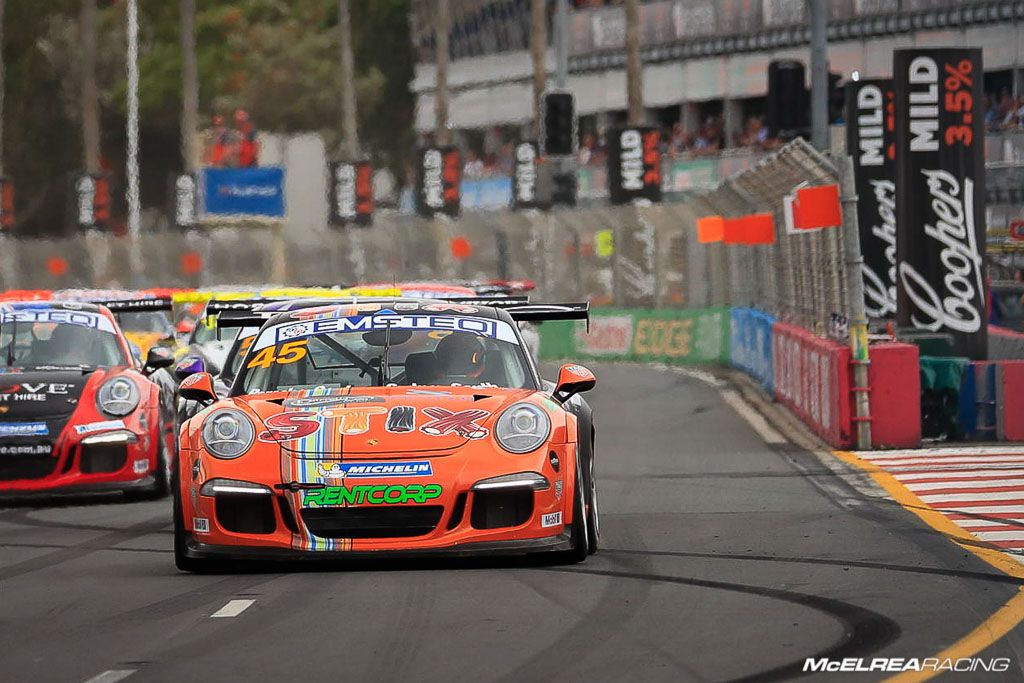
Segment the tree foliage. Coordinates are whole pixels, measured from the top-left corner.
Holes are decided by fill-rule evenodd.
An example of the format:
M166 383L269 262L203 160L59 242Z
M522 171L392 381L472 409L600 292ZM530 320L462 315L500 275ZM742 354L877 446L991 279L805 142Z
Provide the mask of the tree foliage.
M356 58L356 83L341 84L336 0L197 0L196 35L201 117L203 124L215 113L229 115L236 108L246 109L257 128L275 132L321 132L332 150L340 137L342 87L356 88L362 147L377 163L400 171L411 151L413 99L407 88L414 71L408 24L409 0L377 0L352 2L353 41ZM4 162L6 175L16 181L21 228L26 233L59 233L66 223L71 176L82 166L79 104L78 19L80 0L7 0L4 54L7 70ZM167 199L168 177L180 167L181 56L179 7L173 0L139 1L141 150L144 205L161 206ZM101 91L102 153L116 185L123 168L126 81L124 3L119 0L100 0L98 78Z

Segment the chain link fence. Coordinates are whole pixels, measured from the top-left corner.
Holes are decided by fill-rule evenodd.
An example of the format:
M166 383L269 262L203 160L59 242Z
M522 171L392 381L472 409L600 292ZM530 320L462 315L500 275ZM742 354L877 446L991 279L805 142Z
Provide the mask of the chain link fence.
M103 234L85 235L61 241L4 239L0 252L0 289L52 289L70 287L220 286L277 283L322 285L427 280L531 279L537 284L536 300L591 300L593 304L633 308L703 308L715 306L752 306L819 333L834 313L846 314L841 234L838 229L798 235L785 235L782 198L799 185L837 182L826 159L798 140L723 182L712 191L674 203L549 211L467 213L456 221L445 218L430 220L399 214L379 214L371 228L325 229L294 236L286 227L219 227L200 231L146 233L136 242ZM760 246L697 244L696 220L710 214L729 216L768 211L775 215L778 238L776 244Z

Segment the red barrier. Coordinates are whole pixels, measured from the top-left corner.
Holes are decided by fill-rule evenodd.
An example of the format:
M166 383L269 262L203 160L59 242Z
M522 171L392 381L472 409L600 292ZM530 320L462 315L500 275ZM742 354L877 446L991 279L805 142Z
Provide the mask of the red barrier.
M1000 363L1002 378L1002 411L1003 439L1007 441L1024 441L1024 361L1004 361Z
M819 436L835 448L846 448L852 444L851 434L849 348L830 340L820 338L801 328L778 322L773 325L773 357L775 397L788 407Z
M900 343L881 343L870 346L870 361L868 377L870 389L870 409L872 417L872 440L874 448L918 448L921 441L921 402L919 349L916 345Z
M774 323L773 328L773 356L775 396L833 448L848 448L854 445L852 374L849 347L816 336L805 330L783 323ZM871 392L872 441L876 447L911 448L920 446L920 384L918 348L912 345L894 343L872 345L868 379Z

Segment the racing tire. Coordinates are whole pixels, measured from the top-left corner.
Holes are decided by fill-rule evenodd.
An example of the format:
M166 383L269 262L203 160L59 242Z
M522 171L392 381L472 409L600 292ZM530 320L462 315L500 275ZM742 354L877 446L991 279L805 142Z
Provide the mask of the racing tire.
M185 529L182 510L182 502L178 480L178 472L176 467L171 474L172 499L173 509L174 559L178 571L200 574L215 572L218 568L218 564L212 560L189 557L186 552L186 544L188 533Z
M154 473L154 482L150 487L138 490L126 490L125 498L133 502L151 501L164 498L169 493L169 472L171 465L171 461L168 457L166 442L166 438L160 438L156 466Z
M589 556L589 536L587 514L585 502L586 492L582 468L577 466L576 471L576 484L573 497L573 522L571 528L571 534L573 546L571 550L559 552L557 558L561 562L567 564L574 564L582 562Z
M594 466L594 462L593 445L592 444L590 457L588 459L589 484L587 494L587 502L586 506L587 524L588 555L594 554L599 550L600 536L600 524L599 519L598 496Z

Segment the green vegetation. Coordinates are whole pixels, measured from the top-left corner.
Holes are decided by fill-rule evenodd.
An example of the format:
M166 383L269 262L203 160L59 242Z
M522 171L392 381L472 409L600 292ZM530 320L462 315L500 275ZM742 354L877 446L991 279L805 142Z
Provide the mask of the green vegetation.
M197 0L196 33L201 125L207 125L211 115L245 108L258 129L277 132L319 131L331 150L337 145L341 119L338 33L336 0ZM23 234L59 234L67 228L72 174L82 167L79 101L78 0L6 0L4 59L7 67L4 171L16 184L19 230ZM374 0L351 3L361 144L379 166L388 165L399 177L413 146L413 98L407 89L414 70L408 23L409 0ZM178 3L173 0L140 1L140 72L141 154L144 207L162 207L167 201L169 177L180 168L181 54ZM125 25L123 1L100 0L98 78L100 90L103 164L111 173L115 198L123 178L125 103Z

